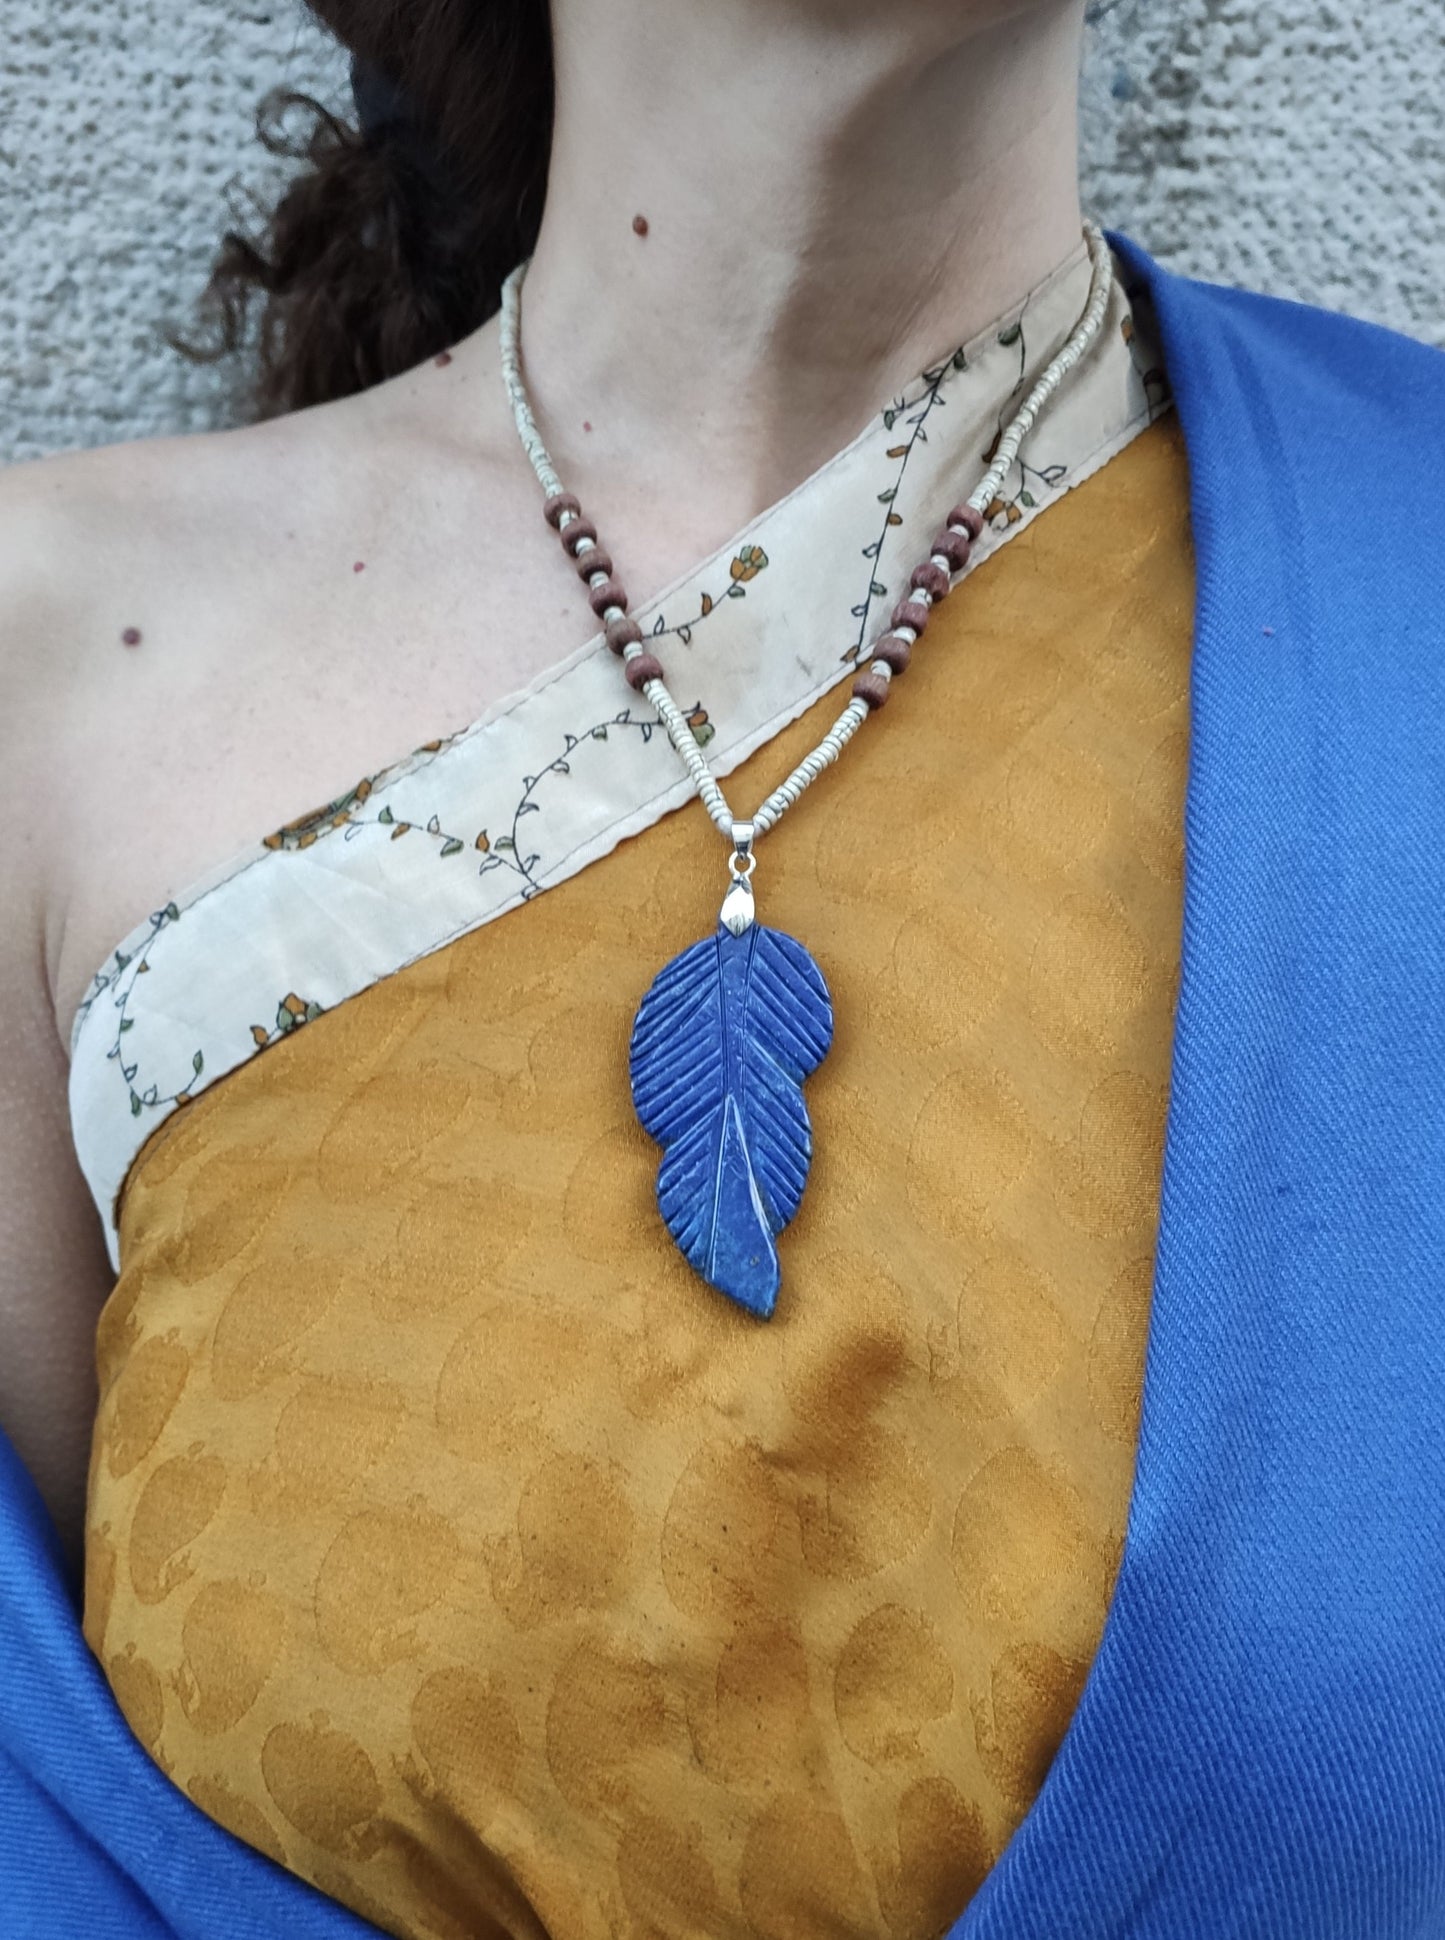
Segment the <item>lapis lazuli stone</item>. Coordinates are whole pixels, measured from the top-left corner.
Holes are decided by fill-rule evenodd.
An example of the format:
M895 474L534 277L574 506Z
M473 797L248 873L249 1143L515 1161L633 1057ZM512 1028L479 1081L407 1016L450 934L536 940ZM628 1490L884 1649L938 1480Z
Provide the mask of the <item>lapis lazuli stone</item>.
M833 1035L832 1003L822 975L808 951L792 937L754 922L736 936L725 927L678 955L660 972L641 1002L631 1037L630 1072L634 1103L643 1128L665 1149L656 1186L661 1214L684 1256L705 1281L762 1318L773 1313L781 1279L775 1239L797 1212L812 1158L812 1133L801 1084L827 1054Z

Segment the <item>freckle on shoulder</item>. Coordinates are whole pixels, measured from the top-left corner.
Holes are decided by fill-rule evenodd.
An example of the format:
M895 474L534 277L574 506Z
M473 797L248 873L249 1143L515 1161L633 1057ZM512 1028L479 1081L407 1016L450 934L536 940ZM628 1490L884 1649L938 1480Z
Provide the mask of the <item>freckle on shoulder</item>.
M198 516L192 451L201 440L179 436L103 446L53 455L0 470L0 650L12 666L27 655L57 678L69 663L93 665L92 648L115 653L140 646L145 634L147 562L166 546L165 533L187 530Z

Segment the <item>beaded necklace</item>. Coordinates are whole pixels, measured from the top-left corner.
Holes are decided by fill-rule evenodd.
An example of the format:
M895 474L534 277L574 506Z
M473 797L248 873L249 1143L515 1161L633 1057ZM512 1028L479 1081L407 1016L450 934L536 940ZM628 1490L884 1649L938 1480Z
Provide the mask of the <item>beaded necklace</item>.
M763 1319L773 1313L781 1280L776 1239L798 1210L812 1158L812 1130L801 1086L831 1048L832 1002L819 966L797 939L757 922L752 884L757 843L840 753L868 717L886 704L892 679L904 671L936 605L967 566L990 505L1039 414L1099 334L1113 287L1112 257L1101 230L1083 225L1092 271L1089 297L1078 323L1001 435L992 462L971 496L951 509L872 650L870 665L853 680L850 701L824 737L746 821L735 817L635 618L595 526L560 480L539 434L520 371L520 294L529 258L518 264L502 285L501 369L520 439L545 494L543 512L575 566L628 684L654 707L710 816L729 843L729 882L714 933L686 949L660 971L641 1001L630 1040L629 1073L635 1110L645 1131L663 1148L656 1191L662 1218L688 1262L707 1283Z

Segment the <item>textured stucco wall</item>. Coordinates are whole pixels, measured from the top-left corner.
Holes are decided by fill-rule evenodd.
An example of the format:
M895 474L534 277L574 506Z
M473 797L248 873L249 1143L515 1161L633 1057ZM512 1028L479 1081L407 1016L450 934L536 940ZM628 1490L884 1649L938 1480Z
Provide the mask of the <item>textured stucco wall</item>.
M1346 7L1309 0L1094 0L1084 91L1083 144L1087 193L1104 218L1126 228L1171 267L1359 314L1445 345L1445 9L1438 0L1374 0Z
M275 175L253 138L253 103L280 79L340 99L345 68L294 0L107 0L6 0L0 45L0 460L224 421L235 412L225 373L189 367L158 340L157 321L184 318L229 207L248 188L264 191ZM1181 269L1350 310L1445 344L1445 10L1438 0L1376 0L1348 11L1313 0L1094 0L1084 95L1085 180L1090 207Z

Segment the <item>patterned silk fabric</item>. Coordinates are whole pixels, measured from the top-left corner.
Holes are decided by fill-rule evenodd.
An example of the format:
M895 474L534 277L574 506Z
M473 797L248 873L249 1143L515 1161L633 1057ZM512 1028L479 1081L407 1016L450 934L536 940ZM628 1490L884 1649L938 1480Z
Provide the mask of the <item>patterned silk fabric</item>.
M784 1236L778 1313L762 1325L693 1279L660 1224L653 1195L658 1156L630 1110L626 1044L637 1001L660 965L698 935L697 872L720 867L718 837L695 801L524 905L432 951L276 1041L168 1119L139 1153L120 1205L123 1271L101 1322L84 1630L138 1738L205 1812L392 1933L417 1940L510 1936L926 1940L957 1916L1031 1803L1069 1720L1101 1631L1127 1515L1147 1319L1178 955L1192 574L1183 443L1165 417L987 561L937 614L886 709L760 848L759 916L802 939L828 975L838 1019L834 1049L807 1087L817 1151L801 1214ZM754 803L837 715L833 691L751 757L728 784L734 802Z

